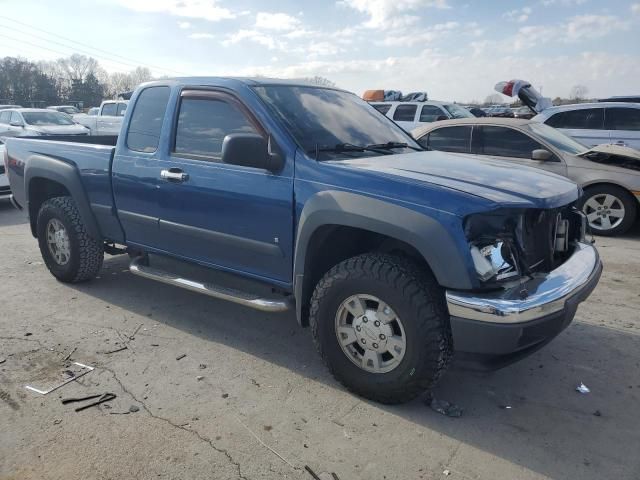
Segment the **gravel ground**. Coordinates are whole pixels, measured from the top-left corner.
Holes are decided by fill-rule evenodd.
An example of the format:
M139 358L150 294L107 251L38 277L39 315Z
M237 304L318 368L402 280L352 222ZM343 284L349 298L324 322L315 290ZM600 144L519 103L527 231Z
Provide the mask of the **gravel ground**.
M438 415L420 400L390 408L351 396L329 376L314 351L308 330L298 328L293 314L267 315L130 275L125 257L108 257L99 279L76 287L59 283L47 272L22 214L0 203L0 253L2 260L2 308L0 312L0 379L0 479L236 479L312 478L303 468L307 464L323 479L368 479L604 479L640 479L640 313L640 228L623 238L596 240L605 263L603 278L593 295L580 308L573 324L547 347L518 364L490 374L450 370L434 394L465 408L461 419ZM70 360L94 366L96 370L44 397L23 388L57 373L70 353ZM75 413L74 404L62 405L59 399L113 391L118 397L107 404ZM581 381L592 390L584 396L574 390Z

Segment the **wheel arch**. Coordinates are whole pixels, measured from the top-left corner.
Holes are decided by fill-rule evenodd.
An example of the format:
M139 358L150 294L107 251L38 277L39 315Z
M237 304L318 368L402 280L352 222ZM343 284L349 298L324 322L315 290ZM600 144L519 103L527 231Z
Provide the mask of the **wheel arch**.
M324 191L313 196L306 202L298 224L294 262L294 291L296 299L296 311L298 322L305 327L308 323L308 308L310 299L316 284L331 267L348 258L362 253L374 251L390 253L397 252L409 257L431 271L440 285L464 289L473 288L466 265L450 233L435 219L410 209L373 198L348 192L336 191Z
M71 196L76 204L88 233L96 240L102 240L102 236L85 191L78 171L74 166L60 160L40 155L34 155L29 159L25 173L25 196L27 203L32 235L37 238L37 217L41 206L48 199L59 196Z

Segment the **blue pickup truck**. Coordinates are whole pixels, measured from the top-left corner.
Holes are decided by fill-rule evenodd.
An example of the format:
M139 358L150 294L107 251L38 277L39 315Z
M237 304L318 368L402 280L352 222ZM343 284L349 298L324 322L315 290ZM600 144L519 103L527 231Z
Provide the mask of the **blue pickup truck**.
M310 326L316 347L334 376L353 392L383 403L404 402L431 388L454 356L495 368L526 356L551 340L571 322L578 306L597 284L602 268L596 249L584 241L586 219L574 206L581 192L575 184L552 173L449 153L423 150L406 132L359 98L346 91L277 80L224 78L188 78L145 83L134 92L119 137L7 139L5 159L15 206L27 211L46 266L59 281L74 283L97 276L105 254L130 254L132 273L264 311L295 310L300 325ZM182 276L155 262L160 256L242 276L249 287L239 290ZM260 295L266 283L271 295Z

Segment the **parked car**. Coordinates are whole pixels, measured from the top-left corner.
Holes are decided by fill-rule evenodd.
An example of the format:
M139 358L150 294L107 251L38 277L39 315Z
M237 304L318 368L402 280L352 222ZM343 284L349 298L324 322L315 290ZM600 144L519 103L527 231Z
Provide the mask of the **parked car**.
M463 107L451 102L430 101L425 101L373 102L369 103L377 110L393 120L404 129L409 131L423 124L439 120L455 118L473 118L473 114Z
M0 164L0 200L4 200L10 197L11 193L9 182L4 163ZM0 139L0 159L4 158L5 145L2 139Z
M74 122L70 116L64 113L46 109L35 109L22 108L18 109L8 109L0 111L0 137L32 136L39 135L89 135L89 130L85 127Z
M573 207L580 194L578 185L560 176L523 166L508 168L491 160L423 150L409 135L354 94L338 89L269 79L201 78L153 81L136 88L117 140L101 144L8 138L6 157L15 206L26 209L47 268L59 281L75 283L96 277L105 254L131 254L131 273L271 313L294 307L299 324L310 325L316 347L336 378L355 393L385 403L404 402L431 388L448 365L452 350L497 367L537 350L570 324L577 307L597 284L602 267L595 247L584 242L584 215ZM178 275L171 267L159 268L150 253L240 275L247 281L242 292Z
M94 116L98 115L100 111L100 107L91 107L86 113L86 115L90 116Z
M521 107L520 107L513 110L513 114L514 118L525 119L529 119L533 118L536 114L529 107L525 106Z
M23 108L19 105L15 105L5 104L4 105L0 105L0 110L10 109L19 108Z
M514 114L510 107L502 105L497 105L489 107L486 111L488 117L492 117L513 118Z
M64 113L72 116L81 112L77 107L70 105L64 105L60 106L49 106L45 108L49 109Z
M531 120L501 119L488 118L439 122L414 130L413 135L423 147L434 150L469 154L469 158L480 158L485 155L511 166L518 165L533 166L565 176L578 183L584 190L584 194L578 204L586 216L593 232L602 235L618 235L628 230L636 220L640 195L640 152L630 148L606 145L589 148L552 127Z
M120 132L122 121L126 111L128 100L110 100L102 102L97 114L93 115L83 114L77 114L73 116L73 120L90 129L92 135L109 136L118 135Z
M473 116L482 118L487 116L487 114L483 109L476 107L468 107L468 109Z
M640 150L640 104L623 102L599 102L557 106L548 108L532 118L534 120L559 129L582 143L591 146L606 143L610 143L622 146L628 146Z

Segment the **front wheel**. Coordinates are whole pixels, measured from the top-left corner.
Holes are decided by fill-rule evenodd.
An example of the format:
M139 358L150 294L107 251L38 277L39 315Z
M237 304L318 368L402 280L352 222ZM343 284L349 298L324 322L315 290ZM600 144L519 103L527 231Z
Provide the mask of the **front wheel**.
M46 265L52 274L59 280L63 282L74 283L85 281L94 278L98 273L102 265L104 254L103 244L90 236L85 227L74 200L70 197L55 197L44 202L39 211L37 221L37 234L41 254Z
M451 342L443 292L431 274L404 257L370 253L346 260L332 268L317 285L311 301L310 323L315 344L324 361L336 379L353 392L378 402L390 404L406 402L432 387L446 368L451 353Z
M598 185L586 188L581 202L582 210L585 214L591 230L595 234L605 236L613 236L625 233L633 224L636 218L637 207L637 203L633 197L628 192L621 188L613 185Z

